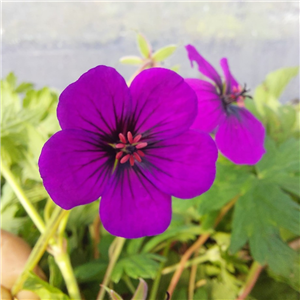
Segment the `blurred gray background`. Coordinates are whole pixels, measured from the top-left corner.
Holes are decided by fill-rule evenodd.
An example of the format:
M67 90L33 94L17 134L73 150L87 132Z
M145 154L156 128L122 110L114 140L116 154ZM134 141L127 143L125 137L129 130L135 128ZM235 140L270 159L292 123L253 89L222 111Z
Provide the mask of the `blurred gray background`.
M155 50L170 43L180 45L174 55L165 61L166 68L180 63L180 74L184 77L199 77L196 68L191 69L184 47L188 42L195 45L201 54L206 58L220 71L219 60L224 56L228 58L233 73L241 84L245 83L252 89L262 81L268 73L282 67L299 65L299 2L149 2L27 2L2 2L2 78L12 70L21 81L27 81L35 83L37 87L50 86L60 91L90 68L102 64L113 66L128 80L136 68L119 64L119 58L125 55L138 55L135 38L135 31L140 31L149 39ZM295 78L290 84L280 100L285 102L299 97L299 78Z

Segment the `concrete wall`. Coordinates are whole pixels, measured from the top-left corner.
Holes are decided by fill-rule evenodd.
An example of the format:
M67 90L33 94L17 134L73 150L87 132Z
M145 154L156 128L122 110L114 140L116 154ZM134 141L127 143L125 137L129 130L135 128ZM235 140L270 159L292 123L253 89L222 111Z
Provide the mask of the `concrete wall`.
M299 65L299 2L240 2L117 2L2 2L2 55L2 77L13 70L21 80L34 82L39 87L46 85L61 90L88 69L100 64L113 65L127 80L136 68L121 65L118 61L121 56L138 54L135 41L135 30L141 31L152 43L155 49L171 43L180 46L173 56L164 63L168 67L177 64L181 65L180 74L185 77L198 77L197 69L191 69L183 46L188 43L195 45L201 53L219 70L219 58L226 56L229 60L232 71L240 83L245 83L252 89L263 80L267 73L281 67ZM283 102L299 97L299 79L294 79L282 98Z

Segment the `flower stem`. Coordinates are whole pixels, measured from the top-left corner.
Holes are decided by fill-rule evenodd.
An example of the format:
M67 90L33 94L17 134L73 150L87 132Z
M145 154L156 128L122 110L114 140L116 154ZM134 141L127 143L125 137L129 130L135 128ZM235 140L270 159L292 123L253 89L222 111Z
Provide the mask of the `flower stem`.
M33 205L27 197L17 181L17 180L11 171L1 159L1 172L3 176L10 185L21 203L27 213L35 225L42 234L45 230L45 224Z
M197 268L198 264L195 264L191 266L190 278L189 281L188 298L189 300L193 300L195 287L196 276L197 272ZM195 259L197 257L199 252L199 248L195 251L194 255Z
M11 291L12 295L16 295L21 289L29 274L29 272L33 270L46 250L49 241L55 233L59 225L62 218L67 212L58 207L56 207L51 217L47 226L35 245L24 267L23 271L18 278L13 286Z
M210 236L210 233L206 233L199 236L198 240L184 253L180 261L179 265L172 278L168 288L168 291L171 297L174 291L183 271L186 263L192 254L205 243ZM240 195L236 195L229 203L223 207L218 216L215 222L214 227L216 227L222 219L227 212L228 212L238 199Z
M256 282L261 272L261 271L265 268L258 263L259 262L254 261L251 266L250 270L245 283L244 285L240 291L238 298L235 299L238 300L244 300L249 294L255 285Z
M111 274L119 256L121 252L126 239L118 237L116 237L116 238L112 244L113 246L114 244L114 251L110 257L110 259L107 270L106 271L101 287L97 297L97 300L103 300L105 293L105 289L102 287L107 285L109 282Z
M69 256L66 250L64 250L54 256L56 262L61 272L63 277L69 294L72 300L73 299L81 299L81 297L77 282L73 271Z
M156 300L157 298L157 293L159 286L160 280L162 275L162 271L164 267L165 263L165 261L162 261L160 264L159 268L154 281L151 291L150 295L149 300ZM163 252L163 257L167 258L170 249L170 245L171 241L169 240L166 245Z

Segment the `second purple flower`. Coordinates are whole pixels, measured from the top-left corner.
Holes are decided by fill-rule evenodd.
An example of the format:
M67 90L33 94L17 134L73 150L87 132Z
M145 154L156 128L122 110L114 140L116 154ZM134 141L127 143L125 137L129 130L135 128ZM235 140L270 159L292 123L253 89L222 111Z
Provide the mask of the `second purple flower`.
M197 95L198 99L198 115L194 123L191 128L202 130L208 132L216 131L215 141L221 153L233 162L237 164L247 164L252 165L257 163L262 157L265 152L264 146L265 130L261 122L252 115L248 110L244 108L243 102L246 96L247 90L241 87L232 75L229 68L226 58L222 58L220 62L225 78L224 84L216 70L202 57L192 45L187 45L186 47L191 64L194 60L198 64L198 68L201 73L212 80L215 85L203 80L195 79L186 79L186 82L193 88Z
M160 68L146 70L139 74L128 88L124 79L112 67L98 66L84 74L75 82L68 86L60 96L57 114L62 130L51 137L44 146L39 161L39 168L45 187L55 203L66 209L96 201L101 195L100 214L103 225L110 233L127 238L135 238L162 233L169 225L171 218L171 195L180 198L192 198L203 193L209 189L215 179L215 164L217 157L217 150L214 142L208 134L189 129L197 115L197 99L195 93L183 79L173 71Z

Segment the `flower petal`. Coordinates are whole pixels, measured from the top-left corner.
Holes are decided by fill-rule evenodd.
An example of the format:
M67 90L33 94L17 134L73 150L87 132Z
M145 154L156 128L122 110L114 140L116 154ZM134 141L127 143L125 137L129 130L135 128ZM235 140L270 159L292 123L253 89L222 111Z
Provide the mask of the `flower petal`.
M49 139L44 146L39 161L39 167L41 176L45 187L51 197L56 204L65 209L69 209L79 205L87 204L98 199L101 195L104 189L112 171L113 163L106 157L104 152L99 147L99 136L95 134L80 130L73 129L58 132Z
M131 107L131 102L129 90L123 77L113 68L104 66L98 66L84 73L76 82L69 85L62 93L60 97L57 112L58 117L62 129L82 129L97 133L104 135L115 130L117 125L116 123L130 113Z
M264 146L265 130L261 122L254 117L248 110L234 106L230 106L231 112L220 126L216 134L216 143L221 153L233 162L237 164L247 164L252 165L257 163L262 157L265 152Z
M144 159L146 160L144 171L146 176L160 189L164 192L180 198L192 198L206 192L211 186L215 178L216 168L215 166L218 154L216 146L212 138L206 133L193 130L189 130L184 133L174 138L162 141L147 148Z
M150 236L159 234L166 230L170 223L171 219L171 197L157 189L136 167L132 168L117 169L114 177L101 198L100 207L100 217L104 227L107 231L114 235L126 238L137 238L145 236Z
M192 67L193 65L193 61L195 61L198 65L198 69L201 73L214 81L219 89L220 93L222 90L222 82L221 78L217 72L212 65L201 56L197 51L195 47L191 45L190 45L185 46L185 47L188 53L188 56L191 62Z
M198 129L207 132L211 132L223 121L226 116L226 113L222 103L222 101L216 90L216 87L210 83L202 80L196 79L184 79L189 85L196 93L198 101L198 113L196 118L191 128L194 129Z
M220 64L223 70L226 81L226 93L227 95L233 92L234 92L233 89L234 88L238 89L239 88L239 84L236 80L232 75L230 71L228 63L227 58L222 58L220 62Z
M153 138L165 138L177 135L188 129L195 119L197 111L197 100L194 92L179 75L172 71L161 68L152 68L142 72L135 78L130 87L133 104L133 117L136 122L136 134L142 133L144 137Z

